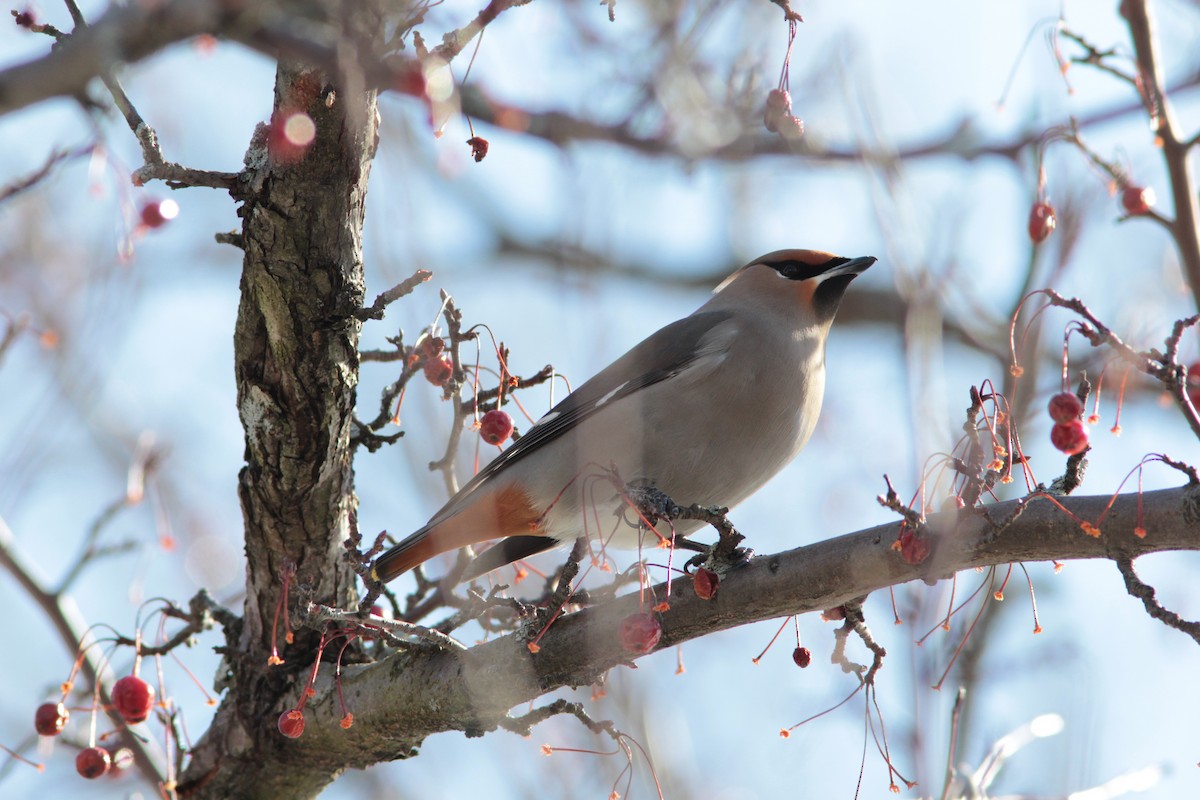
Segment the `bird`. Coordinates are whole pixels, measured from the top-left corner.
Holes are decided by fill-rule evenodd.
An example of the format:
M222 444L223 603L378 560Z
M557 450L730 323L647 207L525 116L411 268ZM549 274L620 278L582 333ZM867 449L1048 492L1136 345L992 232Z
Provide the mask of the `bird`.
M495 539L501 541L478 555L456 579L469 580L590 533L615 546L639 544L636 527L613 519L628 508L619 485L651 486L678 504L733 508L750 496L799 454L814 432L824 395L826 341L840 302L850 282L877 261L874 257L848 258L817 250L785 249L761 256L728 276L695 312L656 331L569 394L462 487L426 524L375 559L370 575L383 584L440 554ZM694 521L678 521L661 536L689 535L704 524Z

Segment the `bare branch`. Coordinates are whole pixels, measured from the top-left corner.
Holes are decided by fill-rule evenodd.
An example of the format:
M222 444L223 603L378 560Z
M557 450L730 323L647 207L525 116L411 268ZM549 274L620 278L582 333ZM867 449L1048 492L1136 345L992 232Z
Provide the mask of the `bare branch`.
M1128 593L1142 602L1149 616L1191 637L1200 645L1200 622L1187 621L1174 612L1163 607L1156 599L1156 589L1140 580L1134 569L1132 558L1119 554L1114 561L1124 580Z
M477 36L482 34L483 30L503 12L515 7L526 5L532 0L491 0L470 23L456 30L448 32L444 35L442 44L432 50L430 55L444 62L450 62Z
M378 295L372 305L355 312L354 316L360 320L365 321L369 319L382 320L386 306L411 293L416 287L432 278L433 273L423 269L418 269L407 279Z
M735 139L703 154L707 158L736 162L763 156L779 156L804 159L820 163L848 162L888 167L902 162L935 157L955 157L968 162L987 157L998 157L1016 163L1023 152L1041 141L1045 132L1043 127L1033 128L1007 141L985 143L974 131L976 125L969 119L963 119L952 131L931 139L878 150L865 149L857 145L840 147L817 143L808 137L793 141L755 130L747 130ZM599 141L618 144L641 154L670 157L682 157L678 143L668 136L642 136L628 122L602 123L555 111L535 112L508 106L475 87L463 87L461 91L462 109L474 119L500 125L505 120L521 119L523 124L521 132L562 146L574 142ZM1077 117L1076 123L1081 129L1102 125L1143 111L1142 103L1124 103ZM1176 84L1169 91L1178 92L1200 86L1200 72Z
M1069 309L1087 321L1088 325L1082 325L1076 330L1095 347L1106 346L1124 361L1140 371L1160 381L1179 406L1194 434L1200 439L1200 410L1195 409L1188 392L1185 369L1176 359L1178 343L1184 330L1200 323L1200 314L1176 322L1165 344L1166 353L1160 353L1155 350L1139 351L1129 345L1106 325L1078 298L1064 298L1055 291L1047 289L1040 292L1055 306Z
M443 290L441 294L443 302L443 317L447 324L450 356L454 367L453 374L444 389L446 397L457 397L464 384L464 372L461 360L460 347L461 343L476 339L475 333L462 333L462 313L455 305L452 297ZM429 464L430 471L441 471L448 494L452 496L458 491L457 477L454 472L454 467L458 444L461 438L467 413L463 411L462 405L455 403L452 423L443 457Z
M241 182L241 173L236 173L189 168L173 162L164 162L160 153L157 161L147 163L133 172L131 179L135 185L143 185L152 180L161 180L173 189L191 187L206 187L236 192ZM234 241L217 239L224 243L234 243Z
M1195 491L1187 487L1146 493L1141 497L1144 538L1136 536L1139 498L1135 495L1061 498L1060 503L1080 519L1097 520L1108 508L1102 537L1088 536L1050 501L1036 499L1025 504L1024 513L1002 536L989 540L987 519L968 515L936 547L936 564L909 565L890 548L897 529L895 522L777 554L755 558L724 577L718 607L686 591L672 592L671 610L663 614L659 649L750 622L840 606L879 589L935 574L946 575L962 569L1023 561L1110 558L1115 551L1127 558L1162 550L1200 550L1194 526ZM404 740L414 744L433 732L453 729L478 731L503 726L509 710L559 687L591 684L610 667L630 662L631 655L620 646L617 632L622 619L640 608L637 591L609 603L562 616L541 637L537 654L531 653L519 632L458 652L406 652L343 675L343 692L366 692L379 699L357 717L372 731L403 731ZM313 700L333 720L336 698L331 690ZM352 738L339 745L324 737L318 742L297 741L297 747L356 747ZM402 665L406 674L422 675L423 681L397 684L393 672ZM1018 503L1008 502L992 507L999 516L1010 512ZM439 707L438 719L431 719L426 709ZM665 595L664 585L653 590Z
M94 145L90 144L69 150L57 150L50 154L44 164L35 171L0 188L0 204L17 195L35 186L48 177L55 167L62 163L88 155L93 151Z
M367 636L373 631L383 631L393 636L418 638L444 649L466 651L466 647L455 639L439 631L412 623L399 620L390 620L374 616L363 616L355 611L345 611L310 602L305 609L306 615L305 623L316 627L325 622L335 622L341 625L363 628Z
M591 731L597 734L604 733L617 740L619 734L611 721L596 721L591 718L581 704L567 701L561 697L550 704L534 709L519 717L507 717L499 723L502 728L523 736L529 736L534 726L556 715L567 714L574 716Z
M889 477L885 473L884 478L887 490L885 495L876 496L876 501L883 507L893 511L902 517L906 523L916 530L924 526L925 521L921 514L905 505L900 499Z
M185 625L168 639L157 645L146 645L142 639L123 636L114 637L115 644L135 648L138 656L149 656L164 655L180 646L191 643L196 634L212 629L214 622L228 628L234 628L241 624L237 616L217 603L206 590L202 589L189 601L189 607L186 612L172 605L163 611L167 616L185 621Z
M221 21L233 19L220 7L230 5L211 0L174 0L159 4L135 4L111 7L98 22L62 40L54 50L44 56L0 72L0 114L7 113L46 99L61 96L82 96L89 82L116 64L137 62L172 44L206 32L216 32L222 28Z

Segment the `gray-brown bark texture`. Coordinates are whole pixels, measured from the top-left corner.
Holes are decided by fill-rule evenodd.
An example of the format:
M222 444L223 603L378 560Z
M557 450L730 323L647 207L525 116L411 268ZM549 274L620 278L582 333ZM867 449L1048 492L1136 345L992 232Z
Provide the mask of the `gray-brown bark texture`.
M299 630L282 666L267 667L272 645L272 624L285 573L294 572L293 587L300 585L316 601L349 608L355 601L354 575L340 556L355 502L349 437L358 377L359 323L352 314L362 306L364 287L361 241L368 176L377 141L376 93L354 85L353 75L331 75L296 64L280 64L276 80L276 110L303 110L316 122L317 140L294 164L268 155L261 136L247 159L263 158L242 205L244 258L239 312L234 337L239 410L246 438L245 463L237 484L245 522L246 602L241 632L226 632L230 646L219 681L229 687L211 728L198 744L179 788L189 797L302 797L315 795L344 768L340 754L297 745L276 732L279 711L291 705L310 665L317 633ZM383 29L374 5L352 2L330 11L352 26L350 40L369 42Z

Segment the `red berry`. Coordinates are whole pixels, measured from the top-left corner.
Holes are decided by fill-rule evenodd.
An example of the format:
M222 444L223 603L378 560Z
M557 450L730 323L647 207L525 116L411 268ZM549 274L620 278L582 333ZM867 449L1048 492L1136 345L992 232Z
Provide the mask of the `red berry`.
M661 625L651 613L639 612L630 615L621 621L619 632L619 640L623 648L628 652L640 655L648 653L654 649L660 640L662 633Z
M893 549L898 549L903 560L910 565L919 565L927 559L931 551L931 547L928 539L921 537L910 531L904 531L893 545Z
M811 653L807 647L796 647L793 652L792 657L797 666L801 668L805 668L811 664Z
M1154 190L1149 187L1128 186L1122 191L1121 202L1124 209L1129 215L1135 216L1147 214L1156 202L1156 196Z
M719 576L714 572L706 568L699 568L693 575L693 585L695 593L700 599L706 600L710 600L716 595L719 588Z
M23 12L13 12L15 24L26 29L31 29L37 25L37 19L36 14L32 9L27 7Z
M791 116L791 101L790 94L784 89L774 89L769 92L764 113L763 122L767 130L773 133L779 132L781 119Z
M69 710L61 703L44 703L35 711L35 728L38 734L44 736L54 736L59 734L65 727L69 719Z
M141 224L149 229L155 229L161 227L178 215L180 206L173 200L168 198L163 200L152 200L145 203L141 206L140 214Z
M482 137L475 136L467 140L467 144L471 147L473 159L477 162L481 162L486 156L488 152L489 142Z
M451 379L454 370L452 361L444 357L439 357L430 359L426 361L423 368L426 379L432 384L436 386L443 386Z
M1031 239L1034 243L1040 243L1047 239L1056 227L1055 209L1048 201L1036 202L1031 211L1028 224L1028 232Z
M285 737L292 738L298 738L303 734L305 727L305 720L303 714L299 709L293 708L282 713L278 719L277 724L278 729Z
M1050 434L1051 443L1060 451L1068 455L1075 455L1085 450L1088 446L1088 432L1082 421L1077 419L1071 421L1054 425Z
M445 341L439 337L430 337L421 340L416 349L417 355L428 359L435 359L442 353L445 347Z
M481 419L480 436L487 443L493 445L500 445L510 437L514 429L513 419L507 412L497 409L492 409L485 413Z
M152 709L154 703L155 691L151 685L136 675L128 675L117 681L112 690L111 697L113 705L121 716L127 723L134 724L141 723L147 719Z
M94 779L101 777L107 773L111 766L111 756L106 749L94 746L81 750L76 756L76 770L83 778Z
M1050 400L1048 406L1049 416L1057 423L1068 423L1079 418L1083 412L1083 405L1078 396L1070 392L1062 392L1053 396Z

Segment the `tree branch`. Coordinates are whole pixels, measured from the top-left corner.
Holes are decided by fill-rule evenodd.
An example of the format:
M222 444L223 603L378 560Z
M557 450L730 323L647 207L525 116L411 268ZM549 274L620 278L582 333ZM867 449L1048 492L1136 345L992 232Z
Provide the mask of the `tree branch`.
M959 570L1012 562L1125 557L1166 550L1200 550L1196 528L1200 515L1200 494L1193 488L1183 487L1142 494L1140 518L1137 495L1105 496L1059 499L1078 518L1102 522L1102 536L1091 537L1049 501L1034 500L1000 537L988 537L988 521L974 514L939 540L932 557L920 566L908 565L891 547L898 525L890 523L774 555L758 557L725 576L720 594L708 602L695 597L688 577L673 585L671 610L662 616L663 635L656 649L663 649L719 631L753 622L835 607L882 588L918 579L945 577ZM634 660L619 644L617 632L622 619L639 609L636 591L610 603L563 616L540 639L539 653L533 655L519 634L508 635L462 652L398 652L374 664L342 667L342 694L355 699L355 727L344 731L337 723L342 714L331 677L317 680L317 695L307 706L313 716L303 738L290 743L287 759L290 770L338 770L413 753L427 735L454 729L476 735L504 725L509 710L563 686L589 685L610 669ZM1016 500L988 508L994 518L1011 514ZM1139 522L1148 533L1141 539L1132 532ZM939 530L939 515L932 516L931 529Z
M1142 581L1135 572L1132 559L1122 555L1113 558L1123 578L1127 590L1130 595L1142 601L1147 613L1153 618L1162 622L1169 627L1176 629L1191 637L1200 645L1200 622L1187 621L1177 614L1163 607L1156 599L1156 590Z
M1161 75L1159 49L1155 25L1147 0L1126 0L1120 4L1120 11L1127 21L1135 49L1144 103L1150 117L1151 127L1158 137L1170 182L1175 214L1171 228L1196 305L1200 308L1200 205L1190 163L1190 143L1180 133L1179 125Z
M745 130L735 139L702 155L707 158L738 163L762 156L799 157L810 161L833 163L849 162L885 166L931 157L953 156L968 162L987 157L997 157L1016 162L1023 151L1041 141L1045 134L1045 126L1032 128L1006 141L982 142L971 118L964 118L954 129L934 138L873 150L857 146L832 146L808 137L793 142L754 128ZM670 135L643 135L627 122L600 122L557 111L535 111L513 108L477 87L469 86L460 89L463 111L476 120L511 128L513 119L521 121L519 132L562 146L576 142L602 142L618 144L644 155L676 157L684 155ZM1115 121L1143 111L1143 103L1137 102L1110 106L1078 117L1075 123L1082 129ZM1174 93L1200 86L1200 72L1182 80L1167 91Z
M230 17L221 10L224 4L213 0L174 0L159 4L134 3L127 6L114 6L94 24L63 39L52 51L41 57L0 72L0 114L7 113L50 98L64 96L82 96L89 82L116 64L137 62L175 43L203 33L220 30L220 19Z

